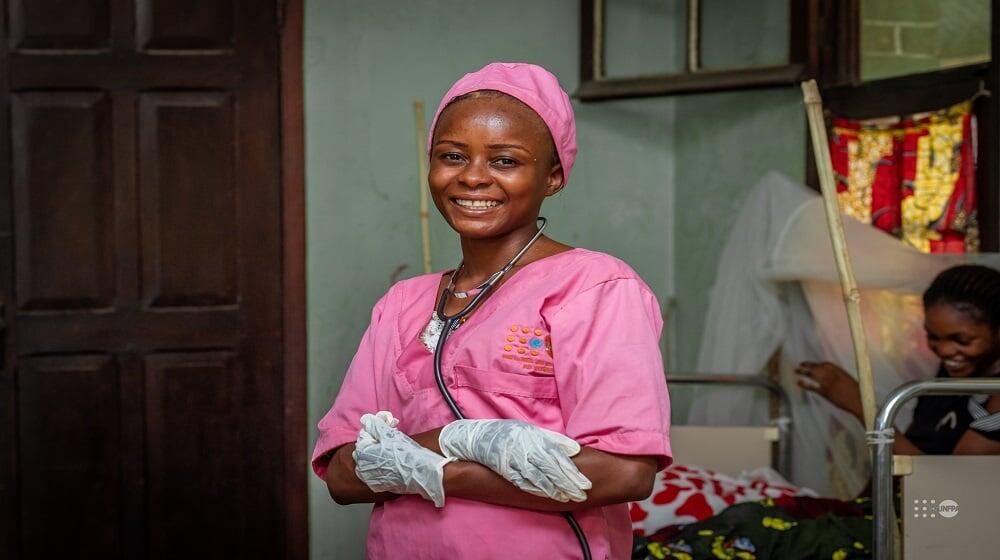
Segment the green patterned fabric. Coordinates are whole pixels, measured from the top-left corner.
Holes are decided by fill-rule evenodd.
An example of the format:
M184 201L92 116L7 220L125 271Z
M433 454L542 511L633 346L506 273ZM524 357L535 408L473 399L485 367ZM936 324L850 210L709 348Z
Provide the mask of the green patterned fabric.
M682 526L666 528L648 537L636 537L632 560L733 560L817 560L822 559L841 560L870 559L872 526L869 500L863 499L844 504L853 506L854 511L845 512L843 508L832 508L838 510L817 511L815 507L803 508L795 501L791 508L779 506L772 500L734 505L705 521Z

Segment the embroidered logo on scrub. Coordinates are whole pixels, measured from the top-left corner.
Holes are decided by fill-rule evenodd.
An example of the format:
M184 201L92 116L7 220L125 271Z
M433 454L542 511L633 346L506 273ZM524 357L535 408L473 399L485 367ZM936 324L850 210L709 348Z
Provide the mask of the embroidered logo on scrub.
M552 359L551 338L543 329L516 324L511 324L504 333L503 358L520 364L523 369L549 375L554 374Z

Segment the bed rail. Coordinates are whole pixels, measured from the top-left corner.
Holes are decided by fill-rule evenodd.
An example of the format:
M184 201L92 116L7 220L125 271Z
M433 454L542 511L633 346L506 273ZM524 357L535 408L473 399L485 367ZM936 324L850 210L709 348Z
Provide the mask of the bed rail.
M706 374L670 373L665 376L669 384L702 385L737 386L745 386L768 391L773 399L777 399L779 415L776 419L772 418L779 430L779 436L775 453L777 470L785 477L791 479L791 441L790 400L785 390L778 384L761 375L743 374Z
M959 395L1000 394L1000 379L972 378L974 379L934 379L910 382L895 389L888 397L875 418L874 430L867 434L867 440L872 449L874 519L873 532L874 560L890 560L894 559L895 513L893 507L893 487L892 472L894 432L893 424L896 416L902 405L912 399L922 395Z

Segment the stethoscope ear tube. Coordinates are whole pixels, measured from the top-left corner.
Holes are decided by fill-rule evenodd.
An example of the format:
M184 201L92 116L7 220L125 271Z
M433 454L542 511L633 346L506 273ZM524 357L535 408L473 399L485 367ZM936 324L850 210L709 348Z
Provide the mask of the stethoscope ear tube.
M465 307L451 316L445 315L444 309L453 292L447 286L442 292L436 307L435 312L439 320L443 321L441 333L435 345L433 356L433 364L435 381L438 389L455 418L460 420L466 418L458 404L454 399L444 381L442 369L442 357L445 344L448 337L451 333L476 307L494 288L496 284L514 265L540 236L547 223L545 219L540 217L542 223L534 237L523 247L505 267L492 275L482 288ZM592 560L588 541L584 532L571 512L560 512L571 527L580 545L584 560Z

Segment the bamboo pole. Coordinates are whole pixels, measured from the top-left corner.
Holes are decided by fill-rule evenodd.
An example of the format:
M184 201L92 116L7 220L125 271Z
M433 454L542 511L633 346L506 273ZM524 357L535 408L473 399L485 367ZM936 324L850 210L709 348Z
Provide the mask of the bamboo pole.
M427 141L425 128L424 102L415 99L414 104L415 127L417 142L419 186L419 219L421 232L423 267L425 275L432 272L431 250L429 232L428 194L429 190L428 179L428 162Z
M700 0L688 0L687 7L688 28L687 31L688 40L687 51L687 71L690 73L698 72L701 68L701 58L700 47L701 11Z
M801 83L807 114L829 231L848 315L848 319L855 355L865 428L870 432L873 428L876 409L873 378L860 307L860 295L849 256L837 197L835 180L831 161L821 98L814 79Z

